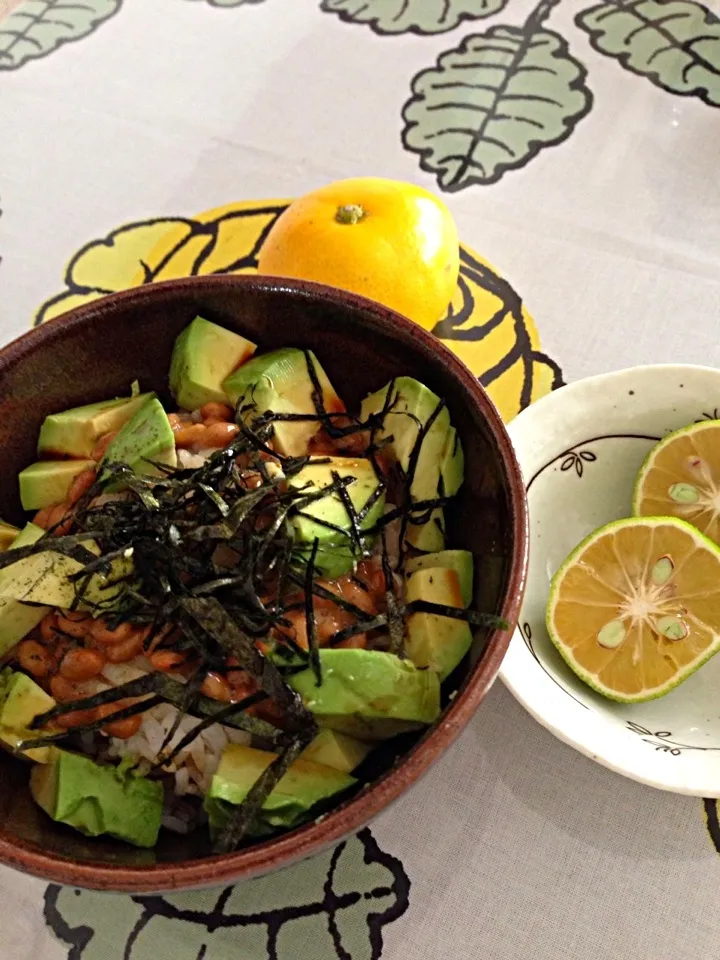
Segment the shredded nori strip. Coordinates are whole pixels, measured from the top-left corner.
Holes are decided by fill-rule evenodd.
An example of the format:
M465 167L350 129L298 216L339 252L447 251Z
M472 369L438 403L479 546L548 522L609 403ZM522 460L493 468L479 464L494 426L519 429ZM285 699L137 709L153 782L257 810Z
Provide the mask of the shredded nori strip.
M95 531L77 534L48 538L47 534L32 544L26 546L8 549L0 554L0 569L3 569L28 557L47 552L62 554L83 564L97 560L96 555L86 548L82 546L82 542L96 539L99 534Z
M357 520L361 523L366 519L372 508L385 492L387 485L384 479L378 481L377 485L363 507L356 514Z
M359 620L365 620L369 619L370 615L354 604L338 594L328 589L315 580L312 585L312 591L317 596L329 600L345 611L352 614ZM305 585L304 578L292 570L289 574L289 579L301 586Z
M276 666L257 649L251 638L246 635L219 602L213 598L193 598L181 600L182 608L195 619L203 631L216 642L226 655L236 657L240 665L252 675L261 689L286 711L289 720L298 728L313 720L297 693L285 683Z
M338 496L345 510L347 516L350 529L350 539L357 555L361 556L365 548L363 542L359 519L351 498L346 486L338 486ZM339 483L341 478L336 471L332 471L331 475L334 481Z
M467 609L454 607L429 601L418 599L407 604L404 609L406 613L422 612L429 613L453 619L465 621L471 625L494 629L506 630L511 626L509 622L495 615L487 614Z
M300 731L295 740L290 744L271 762L252 787L242 803L233 810L227 823L214 844L214 852L220 854L231 852L238 846L258 816L264 803L290 767L314 738L317 728Z
M370 620L353 624L338 631L330 637L327 646L331 647L340 644L346 640L363 633L386 626L388 622L388 618L386 614L380 614Z
M319 544L319 540L315 537L306 570L305 581L305 612L307 639L311 666L316 678L316 686L322 686L322 670L316 631L316 624L313 597L313 583L315 571L315 565Z
M235 703L227 704L212 717L205 717L196 726L180 739L173 749L166 755L164 751L175 735L178 729L174 726L162 745L157 758L151 769L157 769L168 765L188 746L194 741L198 735L216 723L229 725L228 721L233 719L236 714L242 713L249 708L267 699L266 694L258 692Z
M157 682L155 674L146 674L144 676L90 696L70 702L59 703L44 713L38 715L27 725L30 730L40 729L56 718L70 712L85 710L101 706L124 699L140 697L156 692Z
M390 639L389 652L400 657L405 657L405 649L404 636L405 628L404 619L395 595L394 580L390 565L386 539L386 531L384 526L381 530L381 550L382 568L385 584L385 595L387 610L387 620Z
M34 718L29 726L31 730L42 728L55 718L71 712L86 710L122 700L156 694L163 701L181 708L186 694L186 685L163 674L153 673L87 697L58 704L50 710ZM263 720L242 713L225 721L226 725L248 732L268 743L277 744L288 740L284 733ZM226 704L204 696L198 695L188 713L202 717L214 718L225 709ZM73 732L84 732L86 726L73 727ZM150 701L145 699L144 703L149 705ZM144 710L150 709L146 704Z
M411 452L406 473L406 481L408 493L410 492L415 476L420 455L424 441L429 432L442 410L446 408L446 404L444 400L440 400L428 418L421 426Z
M80 732L92 732L100 729L111 723L133 717L157 706L163 702L163 698L155 695L147 699L128 706L108 715L72 728L67 729L55 734L44 735L35 739L24 741L16 748L20 752L39 747L53 745L75 735Z
M196 669L186 685L181 705L177 708L177 712L173 722L164 739L159 749L161 755L166 748L173 739L176 734L183 719L192 707L200 692L200 689L208 672L207 664L201 663Z

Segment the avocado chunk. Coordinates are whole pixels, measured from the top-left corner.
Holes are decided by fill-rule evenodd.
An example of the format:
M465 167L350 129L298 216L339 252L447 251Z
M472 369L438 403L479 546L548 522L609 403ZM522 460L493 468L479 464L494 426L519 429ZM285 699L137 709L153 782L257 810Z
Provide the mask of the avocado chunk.
M78 459L74 460L45 460L34 463L19 473L20 498L23 508L28 511L40 510L45 507L62 503L66 499L69 488L79 473L97 467L96 462L90 459Z
M442 508L436 508L431 511L429 520L423 524L415 524L409 523L406 528L405 541L417 550L428 552L442 551L445 546L445 523L444 512Z
M39 734L29 731L29 725L35 717L55 707L55 700L44 691L35 681L25 674L6 668L0 672L0 742L14 752L24 740L29 740ZM21 755L36 762L44 763L48 761L50 754L50 747L41 747L26 751Z
M453 671L468 651L472 643L472 635L469 625L463 621L424 612L416 612L408 616L406 624L406 652L417 668L429 668L443 680ZM458 575L455 569L444 567L419 569L407 579L406 596L408 603L418 599L457 608L464 608L464 604Z
M2 595L2 586L12 580L11 572L15 565L0 570L0 659L42 621L51 608L47 606L30 606L10 597ZM11 549L30 545L45 535L45 530L29 522L15 540Z
M78 583L70 578L82 570L84 565L75 559L48 549L20 560L4 568L0 583L0 599L12 598L25 604L30 603L62 608L69 608L76 600ZM108 609L113 599L122 591L125 581L134 569L131 557L120 557L112 560L108 572L95 572L83 586L83 601L79 604L80 610L101 602ZM83 541L82 546L98 557L100 550L95 540Z
M346 772L300 758L293 763L266 800L261 810L259 827L287 828L291 828L304 820L316 804L354 785L357 781ZM221 829L228 819L232 806L241 804L256 781L277 755L239 744L228 744L224 749L218 769L213 778L204 804L214 830Z
M454 496L462 482L462 457L458 457L459 438L451 425L449 413L439 397L417 380L409 377L399 377L362 401L361 418L366 421L370 416L383 414L382 428L373 433L375 442L384 440L388 441L384 449L400 467L404 476L410 480L409 497L414 502L434 499L440 496ZM458 463L461 471L458 476Z
M319 546L315 556L314 567L322 576L332 579L340 577L353 570L359 558L353 549L340 543L329 542L323 546ZM309 563L312 556L312 549L307 547L300 547L294 550L294 556L301 560L303 564Z
M440 687L438 675L428 670L419 670L410 660L403 660L389 653L359 649L326 649L319 650L323 683L318 687L314 671L309 668L288 678L288 682L301 697L320 725L362 740L370 741L387 739L399 733L417 729L434 722L440 714Z
M441 473L445 496L452 496L457 493L464 480L464 451L458 434L454 427L449 431L441 465Z
M10 548L13 544L20 532L19 528L13 526L1 520L0 521L0 551L4 551Z
M33 767L30 779L31 793L38 805L54 820L72 827L89 837L107 834L140 847L152 847L156 844L161 824L163 804L163 788L161 783L128 773L123 773L113 766L101 766L83 755L55 749L48 764Z
M169 378L171 392L180 407L191 412L210 402L228 403L228 397L223 388L223 381L237 368L251 357L256 349L256 345L237 334L197 316L176 339L172 355Z
M354 516L354 521L360 533L372 529L383 514L385 501L384 491L377 492L380 484L370 460L334 457L313 459L287 482L294 491L312 496L328 489L328 494L301 507L292 519L297 544L310 546L318 538L319 550L314 563L327 576L339 576L351 570L371 546L371 538L360 535L359 541L353 536L350 512L339 491L332 491L337 479L347 481L344 490ZM299 546L302 557L309 558L310 550Z
M357 739L327 728L322 729L301 755L300 759L320 764L343 772L350 773L364 760L371 750L372 746Z
M444 550L439 552L431 553L408 560L405 566L406 576L410 576L419 570L438 567L454 569L458 576L460 587L463 607L468 607L472 599L474 566L473 555L469 551L461 550Z
M89 458L98 441L105 434L119 430L148 400L155 397L155 393L145 393L130 397L103 401L66 410L46 417L41 428L38 443L38 457L53 457L65 456L77 458Z
M252 423L257 417L270 411L279 414L301 414L314 416L317 412L313 397L315 390L312 371L319 387L320 398L326 413L341 412L345 407L313 352L287 347L253 358L224 380L223 388L232 403L238 407L238 413L246 423ZM281 454L288 456L301 456L307 453L309 442L321 427L320 421L277 421L273 423L275 449Z
M141 407L123 427L109 445L100 466L112 463L125 464L138 474L157 475L159 471L150 461L154 461L174 468L177 463L174 435L166 413L160 401L155 397Z

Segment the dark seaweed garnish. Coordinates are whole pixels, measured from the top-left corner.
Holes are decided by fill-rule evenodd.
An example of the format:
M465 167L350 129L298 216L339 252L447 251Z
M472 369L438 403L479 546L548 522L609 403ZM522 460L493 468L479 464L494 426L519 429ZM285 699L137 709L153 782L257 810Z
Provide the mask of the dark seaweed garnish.
M67 713L86 710L123 700L154 694L160 696L162 700L181 709L186 696L186 685L160 673L153 673L87 697L58 704L50 710L34 718L29 726L31 730L43 728L54 719ZM240 707L236 703L234 715L223 721L225 725L245 731L264 743L276 746L287 740L287 735L263 720L239 711ZM215 718L225 710L227 704L198 694L187 712L191 715L203 718ZM77 727L67 733L76 733L87 727Z
M294 741L283 749L261 775L252 787L243 802L233 809L227 823L214 843L214 851L219 854L230 852L236 848L260 813L263 804L290 767L314 738L316 731L305 730L298 733Z
M305 591L305 612L308 647L311 665L316 677L317 686L322 685L322 672L316 630L313 595L313 585L315 574L315 565L319 544L319 540L315 537L306 570L304 587Z
M424 600L413 600L404 607L405 614L410 614L416 612L430 613L452 619L465 621L471 625L492 629L507 630L512 625L507 621L495 615L487 614L463 608L459 608Z
M313 718L304 706L298 694L287 685L274 663L262 654L249 636L245 634L217 599L187 598L181 601L182 608L197 621L203 632L214 641L225 656L236 658L240 666L248 671L262 690L284 709L289 720L297 727L314 726Z
M266 694L259 692L246 697L241 701L225 706L212 716L203 718L198 725L181 738L172 750L166 754L164 752L168 744L172 741L176 728L169 734L161 748L153 769L157 769L170 764L198 735L209 727L217 723L226 725L230 725L229 721L233 720L235 716L256 705L266 699Z
M83 724L82 732L94 732L111 723L133 717L163 703L163 697L156 695L130 705L110 714ZM64 730L58 733L45 735L22 742L17 748L19 752L38 747L53 745L66 740L74 736L80 728L73 730Z

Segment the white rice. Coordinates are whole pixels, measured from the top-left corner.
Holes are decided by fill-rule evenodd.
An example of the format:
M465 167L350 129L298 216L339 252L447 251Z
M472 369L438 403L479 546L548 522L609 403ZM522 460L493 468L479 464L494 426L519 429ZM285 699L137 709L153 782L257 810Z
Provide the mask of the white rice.
M197 735L163 770L174 775L175 796L196 795L204 796L208 791L212 777L216 771L224 748L228 742L247 744L251 741L247 733L218 724L214 724ZM108 756L115 758L129 756L137 760L155 764L161 748L178 715L177 709L169 704L160 704L142 714L142 725L137 734L127 739L109 738ZM126 664L107 664L103 671L103 676L111 686L116 686L142 676L152 669L148 661L142 657ZM184 716L166 748L167 752L171 751L183 738L202 721L194 717ZM185 680L179 675L170 674L174 679Z
M202 466L213 451L211 450L202 450L195 453L184 449L178 449L177 454L178 466L183 469L195 469Z

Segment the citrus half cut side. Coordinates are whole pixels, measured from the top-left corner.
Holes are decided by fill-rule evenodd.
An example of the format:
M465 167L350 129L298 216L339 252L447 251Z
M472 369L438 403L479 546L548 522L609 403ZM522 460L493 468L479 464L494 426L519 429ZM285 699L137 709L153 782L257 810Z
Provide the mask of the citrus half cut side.
M676 516L694 525L716 543L720 543L720 420L710 420L700 422L671 433L651 450L638 475L633 498L633 515L638 516Z
M720 548L691 525L674 517L649 517L615 521L594 532L571 553L553 578L547 610L547 626L551 639L575 675L602 695L621 702L643 702L663 695L678 685L720 649Z

